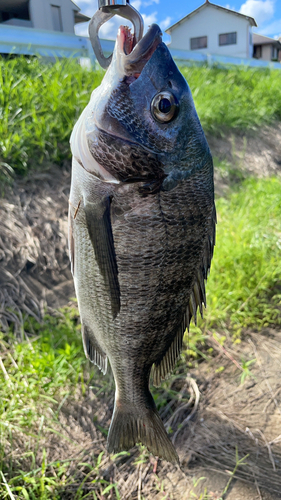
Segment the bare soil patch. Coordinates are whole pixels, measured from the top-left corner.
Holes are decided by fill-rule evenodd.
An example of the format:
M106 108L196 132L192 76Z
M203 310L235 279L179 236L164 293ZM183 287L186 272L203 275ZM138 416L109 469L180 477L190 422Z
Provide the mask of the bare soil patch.
M216 160L222 161L226 161L231 167L228 172L223 172L215 168L215 182L216 192L218 196L227 194L230 184L234 182L238 182L244 177L251 175L258 177L264 177L272 175L280 175L281 171L281 123L277 122L274 126L266 126L258 130L245 133L227 133L222 137L216 137L212 135L207 136L209 145L216 164Z
M70 168L61 169L55 166L50 166L43 172L31 172L27 178L23 179L17 178L12 188L7 187L7 192L4 198L0 199L0 320L3 328L7 328L10 322L14 323L19 328L26 315L31 314L39 320L47 306L56 308L67 303L70 297L74 297L74 288L69 265L67 235L68 198L70 182Z

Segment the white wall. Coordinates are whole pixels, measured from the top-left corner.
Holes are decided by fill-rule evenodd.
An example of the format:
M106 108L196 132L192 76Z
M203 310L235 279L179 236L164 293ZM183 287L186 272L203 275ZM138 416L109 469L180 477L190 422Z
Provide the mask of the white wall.
M225 12L207 4L204 8L180 24L171 31L171 44L168 46L172 49L190 50L190 38L207 36L207 48L196 50L199 52L212 54L236 56L237 57L252 57L249 48L249 32L251 28L247 19ZM237 43L232 45L219 46L219 34L229 33L237 31Z
M54 30L51 13L51 5L57 6L61 8L61 15L63 27L63 32L74 33L74 4L69 0L30 0L30 15L34 28L37 29Z

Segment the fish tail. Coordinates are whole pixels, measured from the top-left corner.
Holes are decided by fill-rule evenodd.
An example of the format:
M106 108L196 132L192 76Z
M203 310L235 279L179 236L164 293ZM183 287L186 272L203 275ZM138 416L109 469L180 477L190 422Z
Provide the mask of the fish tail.
M110 453L117 453L132 448L135 444L140 443L144 444L151 453L174 464L179 463L178 455L166 432L162 421L156 409L144 407L142 411L134 405L123 404L118 400L115 405L113 416L109 431L107 443L107 448Z

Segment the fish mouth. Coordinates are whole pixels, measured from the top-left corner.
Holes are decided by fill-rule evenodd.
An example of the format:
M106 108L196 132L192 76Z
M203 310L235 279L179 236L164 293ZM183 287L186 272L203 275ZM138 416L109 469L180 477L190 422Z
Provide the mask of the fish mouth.
M162 33L160 28L157 24L152 24L147 32L141 40L136 44L135 38L130 29L126 26L120 26L117 37L117 43L124 62L124 72L127 77L133 77L133 80L127 83L131 83L140 76L142 70L153 54L158 46L162 41Z

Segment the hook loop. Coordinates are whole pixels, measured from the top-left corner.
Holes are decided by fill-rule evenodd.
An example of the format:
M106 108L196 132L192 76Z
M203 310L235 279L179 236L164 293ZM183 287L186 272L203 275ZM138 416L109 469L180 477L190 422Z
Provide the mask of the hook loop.
M112 53L109 57L105 57L103 52L98 34L100 27L106 22L111 19L114 15L118 15L132 22L134 29L134 43L137 43L143 37L143 19L137 10L128 3L128 0L99 0L100 8L94 15L91 20L89 26L89 34L91 43L95 54L100 65L105 69L109 67L112 59Z

